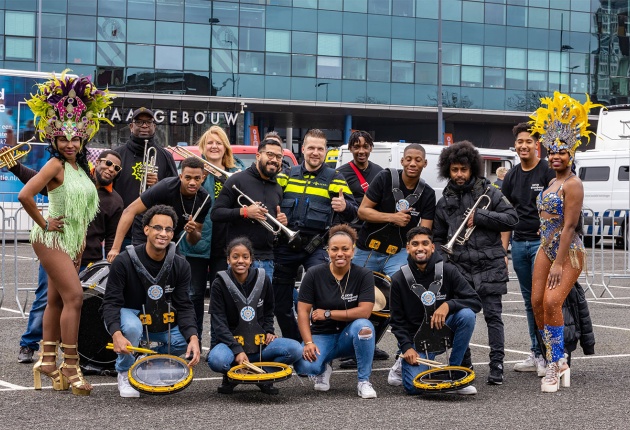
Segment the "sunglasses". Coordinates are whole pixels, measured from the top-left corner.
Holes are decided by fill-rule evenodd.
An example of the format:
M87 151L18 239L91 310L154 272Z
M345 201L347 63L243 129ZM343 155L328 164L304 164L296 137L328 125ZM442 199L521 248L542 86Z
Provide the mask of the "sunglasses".
M105 163L105 164L108 168L114 166L114 169L117 173L121 171L122 167L108 159L105 159L101 158L99 160Z

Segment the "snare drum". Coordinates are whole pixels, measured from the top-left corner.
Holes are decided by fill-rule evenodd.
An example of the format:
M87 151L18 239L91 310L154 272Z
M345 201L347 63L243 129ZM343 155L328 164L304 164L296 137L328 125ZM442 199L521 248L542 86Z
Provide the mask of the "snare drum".
M138 359L128 371L129 382L132 387L141 393L157 395L172 394L181 391L189 386L193 379L193 371L185 360L179 357L165 354L155 354L146 356Z
M103 260L90 265L78 275L83 288L83 302L78 337L78 352L82 366L91 365L103 370L113 370L117 356L112 350L106 349L107 343L111 341L111 337L107 331L99 311L103 301L110 265L107 261Z

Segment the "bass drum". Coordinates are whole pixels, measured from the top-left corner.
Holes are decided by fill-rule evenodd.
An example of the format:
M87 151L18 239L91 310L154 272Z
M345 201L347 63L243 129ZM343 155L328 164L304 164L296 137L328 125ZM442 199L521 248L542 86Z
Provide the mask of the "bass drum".
M375 340L377 344L386 332L390 321L390 313L389 302L391 286L391 280L387 275L377 272L373 272L375 283L375 287L379 289L382 292L386 299L386 306L381 310L377 312L372 312L369 319L375 327Z
M104 260L90 265L78 275L83 288L83 302L78 337L78 352L82 369L87 373L107 373L114 370L117 354L110 350L106 349L107 344L111 341L111 337L107 331L99 311L103 300L111 264Z

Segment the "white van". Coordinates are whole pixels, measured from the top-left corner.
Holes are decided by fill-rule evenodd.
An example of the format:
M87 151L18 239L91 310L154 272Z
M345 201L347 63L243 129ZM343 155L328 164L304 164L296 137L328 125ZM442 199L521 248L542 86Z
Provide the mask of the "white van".
M484 161L482 174L493 183L497 179L495 173L497 168L502 166L510 168L519 160L515 152L511 150L505 150L482 148L477 148ZM385 168L393 167L399 169L402 167L400 162L403 156L404 148L410 144L402 142L375 142L373 151L370 156L369 160ZM438 179L438 161L440 153L445 147L441 145L422 144L426 151L427 165L420 176L436 191L436 198L439 199L442 195L442 191L447 181ZM353 159L347 145L340 146L340 153L337 163L337 167L347 163Z

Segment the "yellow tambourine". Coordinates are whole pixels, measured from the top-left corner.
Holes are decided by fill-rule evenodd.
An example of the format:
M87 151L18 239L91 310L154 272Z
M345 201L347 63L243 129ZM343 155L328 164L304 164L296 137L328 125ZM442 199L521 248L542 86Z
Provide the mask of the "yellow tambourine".
M157 354L143 357L137 360L128 371L129 382L133 388L142 393L156 395L171 394L181 391L189 386L193 379L193 370L188 365L187 361L179 357L165 354Z
M240 365L236 365L229 370L227 374L228 379L232 382L242 384L247 384L270 383L282 381L287 379L292 375L292 371L291 367L283 363L271 362L259 362L249 363L247 362Z
M414 378L413 383L414 387L425 393L436 393L460 389L470 385L475 380L475 372L469 368L458 366L442 366L430 369L419 374Z

